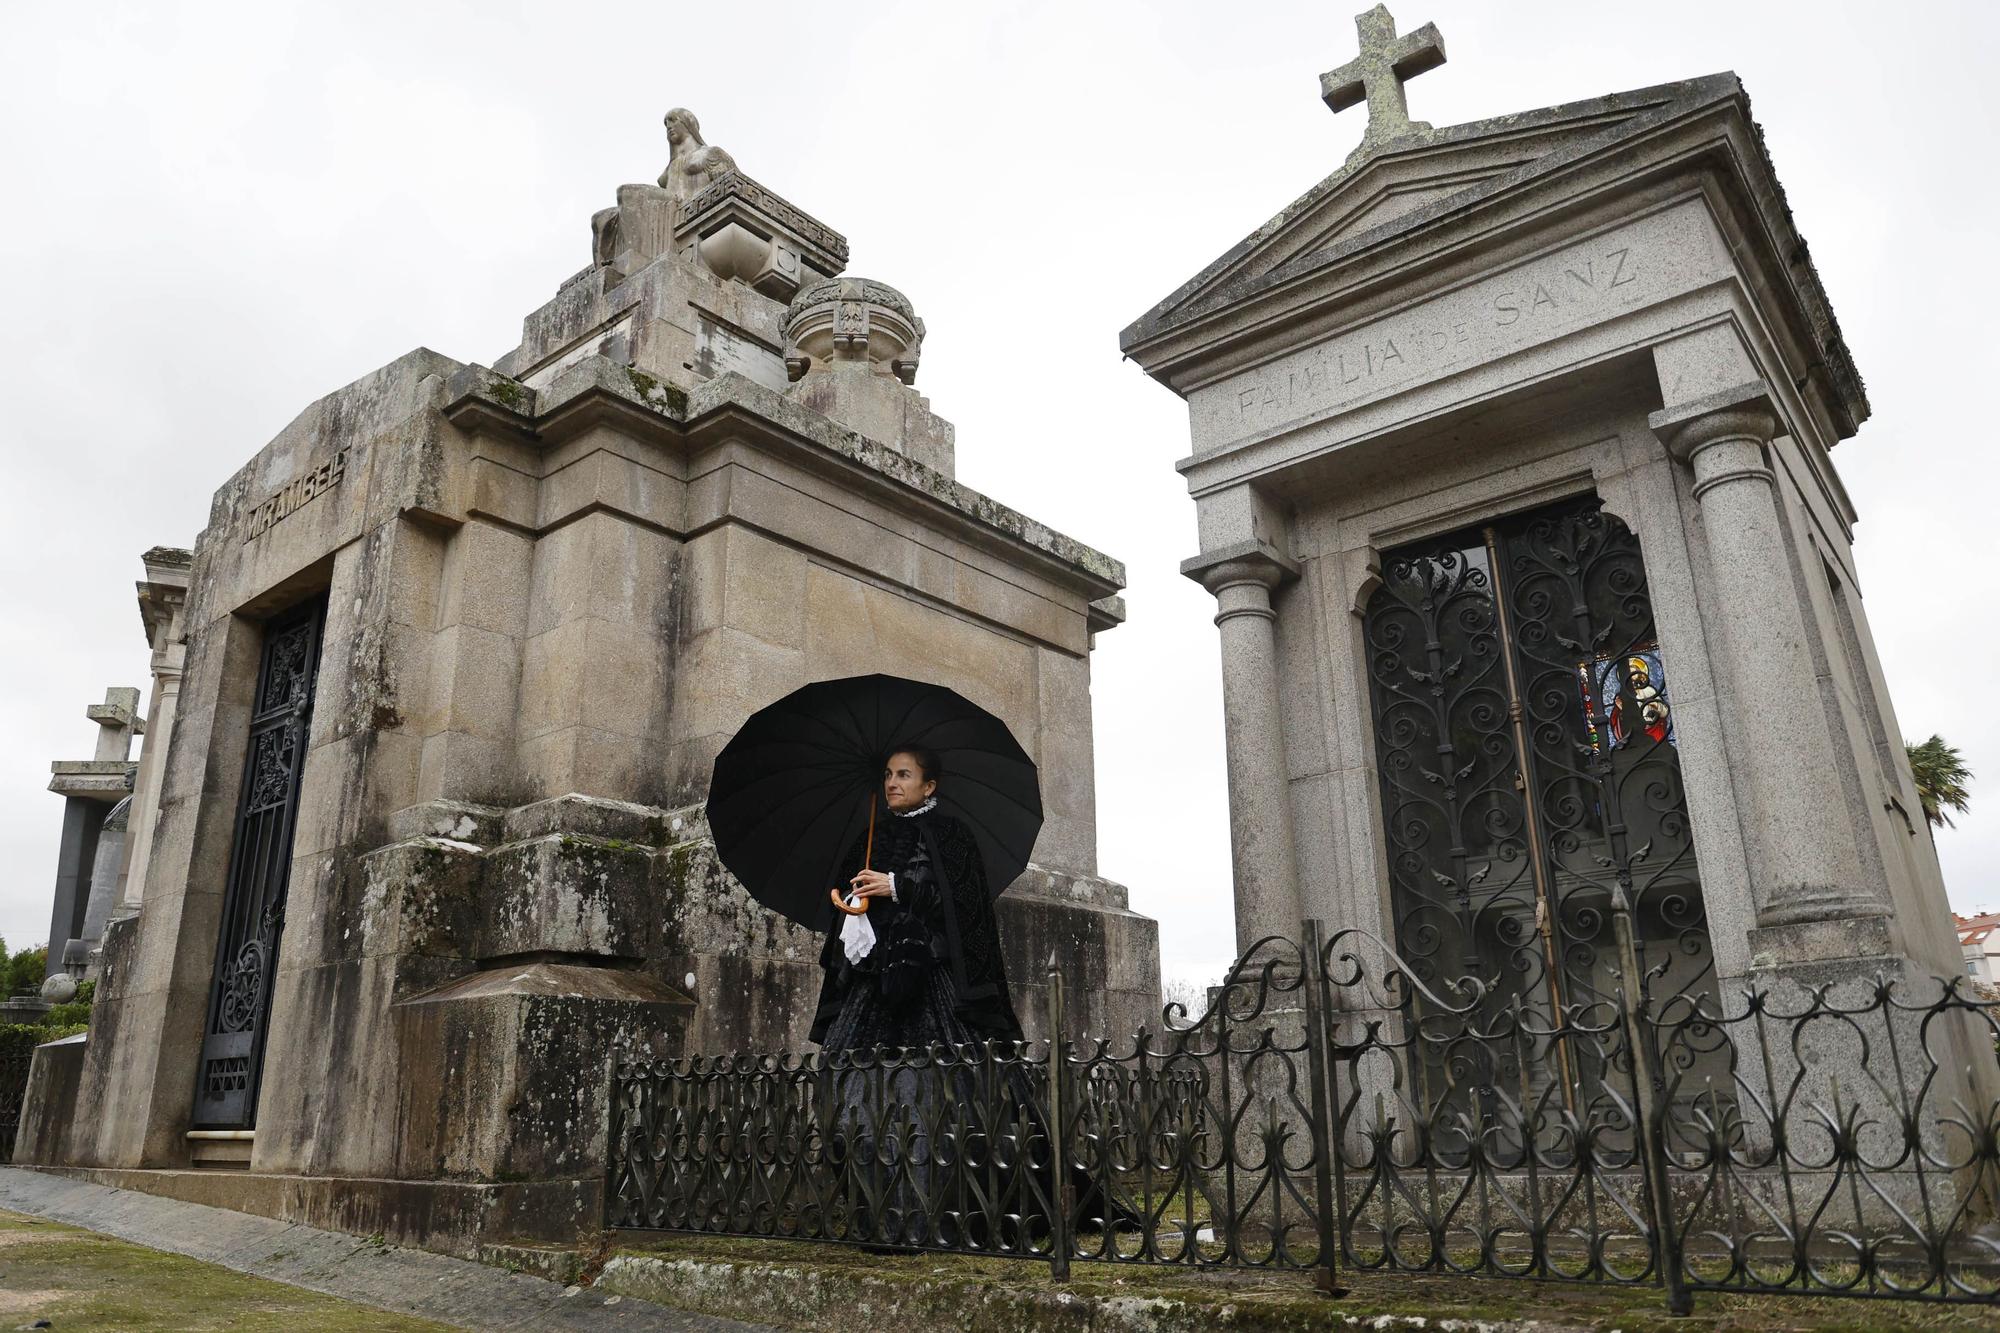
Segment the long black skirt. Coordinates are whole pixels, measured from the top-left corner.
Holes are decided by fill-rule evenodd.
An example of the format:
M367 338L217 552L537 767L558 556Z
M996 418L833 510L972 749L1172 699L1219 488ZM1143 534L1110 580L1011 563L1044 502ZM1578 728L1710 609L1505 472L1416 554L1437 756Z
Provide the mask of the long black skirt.
M849 1053L849 1061L833 1061L822 1090L823 1128L829 1159L837 1168L848 1238L867 1244L1045 1254L1058 1202L1046 1114L1046 1075L1012 1058L1012 1042L995 1042L995 1061L970 1046L983 1040L958 1017L948 968L935 967L921 995L902 1007L882 1001L872 976L857 976L821 1043L824 1054ZM1105 1195L1081 1168L1072 1165L1069 1216L1104 1223ZM1110 1215L1129 1219L1130 1211L1114 1206Z

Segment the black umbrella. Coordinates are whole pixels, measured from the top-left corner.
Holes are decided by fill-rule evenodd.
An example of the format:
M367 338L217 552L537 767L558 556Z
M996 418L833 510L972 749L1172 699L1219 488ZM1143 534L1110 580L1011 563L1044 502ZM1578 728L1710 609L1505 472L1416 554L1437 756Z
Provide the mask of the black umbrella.
M989 885L997 897L1025 868L1043 820L1037 769L1004 722L948 687L878 673L808 684L752 715L716 757L706 809L719 858L758 901L812 929L828 929L834 910L828 891L845 887L842 859L871 816L888 817L881 796L884 762L896 745L918 745L936 751L944 772L936 793L939 809L960 817L976 837Z

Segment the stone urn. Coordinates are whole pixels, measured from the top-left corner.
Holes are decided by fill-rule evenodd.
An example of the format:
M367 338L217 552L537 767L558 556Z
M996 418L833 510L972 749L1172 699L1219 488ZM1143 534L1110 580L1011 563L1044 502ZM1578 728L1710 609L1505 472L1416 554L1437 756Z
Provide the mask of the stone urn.
M785 361L791 381L801 381L811 370L843 363L863 366L909 385L914 381L925 329L907 297L888 284L867 278L838 277L802 286L788 306L785 327Z

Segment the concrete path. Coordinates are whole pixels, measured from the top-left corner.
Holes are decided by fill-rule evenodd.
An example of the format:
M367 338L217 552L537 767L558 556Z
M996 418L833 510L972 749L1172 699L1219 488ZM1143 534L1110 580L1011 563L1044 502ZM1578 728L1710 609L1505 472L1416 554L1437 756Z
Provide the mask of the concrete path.
M564 1287L529 1276L423 1251L379 1246L357 1237L12 1167L0 1167L0 1207L38 1216L286 1284L467 1329L488 1330L575 1330L579 1333L774 1333L769 1327L677 1311L630 1297L609 1296L592 1289Z

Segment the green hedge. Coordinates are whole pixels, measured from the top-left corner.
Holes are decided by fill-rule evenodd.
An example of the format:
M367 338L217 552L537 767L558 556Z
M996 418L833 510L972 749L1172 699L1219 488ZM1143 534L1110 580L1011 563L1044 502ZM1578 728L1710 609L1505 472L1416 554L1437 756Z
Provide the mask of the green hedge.
M80 983L76 996L72 1001L50 1007L37 1024L0 1024L0 1059L29 1054L38 1045L86 1031L94 998L95 980ZM0 955L4 955L4 945L0 945Z
M19 1055L30 1055L36 1046L86 1031L88 1025L84 1023L59 1024L0 1024L0 1060Z

